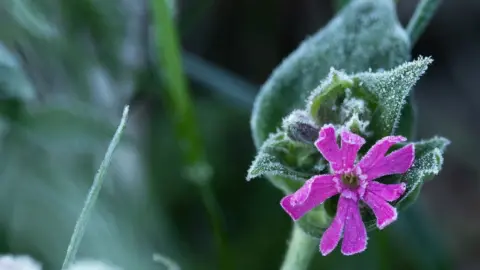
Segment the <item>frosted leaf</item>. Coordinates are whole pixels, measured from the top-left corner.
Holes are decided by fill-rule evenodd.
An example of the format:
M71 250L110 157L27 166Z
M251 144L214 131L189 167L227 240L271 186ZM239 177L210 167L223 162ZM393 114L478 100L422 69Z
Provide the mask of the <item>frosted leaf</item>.
M431 179L440 172L443 164L443 154L446 147L450 144L450 140L440 137L433 137L435 138L415 143L415 161L411 168L402 176L401 181L407 183L407 189L402 198L398 201L397 206L403 208L414 202L420 191L420 189L424 182Z
M257 148L280 126L283 118L293 110L303 108L306 100L312 90L316 88L327 75L332 67L338 70L344 70L347 74L351 74L367 70L390 69L410 59L410 43L407 35L399 23L395 12L394 1L362 0L356 0L347 6L325 27L306 40L277 67L262 88L255 102L252 114L251 124L254 140Z
M291 141L282 130L271 136L262 146L248 171L247 180L262 176L279 176L294 180L304 181L315 175L321 174L326 167L325 163L321 157L321 154L317 151L313 145L308 145Z
M379 138L385 136L396 134L396 130L398 126L403 107L405 106L407 97L415 84L424 73L429 65L433 60L430 58L421 57L416 60L411 62L407 62L391 70L378 73L372 73L368 72L357 74L355 77L363 83L363 87L377 97L378 107L374 114L371 124L372 124L375 136Z
M331 68L328 75L321 83L321 84L312 91L307 101L306 110L310 116L318 125L322 125L326 123L337 123L341 122L340 115L341 113L338 108L342 105L342 101L352 94L349 88L353 86L353 80L344 73L333 68Z
M30 82L28 77L24 73L20 64L17 58L0 42L0 98L17 98L26 101L33 99L36 95L33 87Z

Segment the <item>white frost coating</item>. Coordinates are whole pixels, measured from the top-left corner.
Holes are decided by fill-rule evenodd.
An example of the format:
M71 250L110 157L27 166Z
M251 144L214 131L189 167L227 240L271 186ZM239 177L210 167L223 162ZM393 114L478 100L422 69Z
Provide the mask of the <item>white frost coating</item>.
M30 257L25 255L1 255L0 258L0 270L40 270L43 268L40 264Z
M420 57L416 60L411 62L407 62L391 70L379 73L361 73L356 75L363 83L364 87L369 91L376 96L382 111L379 115L381 123L382 132L386 135L394 134L397 127L399 119L401 115L401 111L406 102L406 98L415 84L424 73L433 60L429 57Z
M315 99L318 95L322 95L325 90L330 85L333 83L333 78L336 77L340 81L344 81L350 84L354 84L352 78L342 71L338 70L334 69L336 68L331 67L327 77L312 91L306 101L307 106L306 104L307 111L311 106Z
M358 132L363 136L369 137L374 133L367 129L371 121L365 120L361 120L359 117L358 113L354 113L345 124L345 126L348 130L348 131L356 133Z

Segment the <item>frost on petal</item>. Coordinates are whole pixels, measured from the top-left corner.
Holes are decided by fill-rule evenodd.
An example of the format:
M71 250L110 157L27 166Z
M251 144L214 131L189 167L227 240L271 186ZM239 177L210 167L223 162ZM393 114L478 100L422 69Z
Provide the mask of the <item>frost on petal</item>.
M396 144L401 142L406 141L406 138L399 136L387 136L376 142L363 157L358 164L358 165L364 172L370 168L377 162L384 157L390 147Z
M378 196L387 201L393 201L397 199L404 193L406 189L406 185L405 183L395 184L384 184L374 181L373 181L368 184L367 189L370 192L374 193Z
M345 223L346 218L350 207L352 203L357 204L353 200L340 196L338 203L336 216L334 218L330 226L323 234L320 243L320 252L325 256L332 252L338 244L342 235Z
M371 166L367 167L360 167L362 170L362 174L367 174L369 181L383 176L394 174L404 173L412 166L414 159L415 153L413 144L410 144L395 151L384 157L377 159Z
M297 220L311 210L329 198L338 193L335 182L333 181L334 175L319 175L313 177L307 181L305 183L301 188L294 193L286 196L281 201L281 207L295 220Z
M365 139L358 135L344 130L341 134L341 148L340 150L342 154L343 162L343 169L352 169L358 152L364 143L365 145Z
M351 255L359 253L365 250L367 246L367 232L360 213L358 203L352 200L348 200L349 206L348 211L345 222L343 239L342 244L341 250L342 254L347 255Z
M383 199L379 196L371 192L367 189L363 198L365 202L373 211L376 217L377 221L377 228L382 229L397 219L397 213L396 209Z
M340 170L342 167L342 155L339 147L336 140L335 130L332 125L327 125L322 127L319 133L319 138L315 141L315 145L323 156L330 164L333 170L336 171Z

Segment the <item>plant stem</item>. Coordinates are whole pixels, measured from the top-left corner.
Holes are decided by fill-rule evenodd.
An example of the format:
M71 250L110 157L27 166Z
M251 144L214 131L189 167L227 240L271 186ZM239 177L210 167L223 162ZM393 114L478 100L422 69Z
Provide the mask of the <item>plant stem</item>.
M62 269L66 269L75 259L76 253L77 253L86 228L90 216L98 197L103 184L105 175L109 166L115 149L119 142L124 130L128 118L129 106L125 106L121 121L109 145L99 169L96 174L92 185L85 201L84 206L76 223L66 254L63 264Z
M441 0L421 0L419 4L418 4L414 13L408 24L407 29L408 34L409 34L412 46L416 43L425 30L435 13L437 9L441 2Z
M306 234L296 223L293 227L291 239L289 243L288 249L283 263L280 270L307 270L315 252L318 250L318 240Z
M221 269L232 269L228 265L227 252L218 203L215 198L210 185L210 181L212 177L212 171L206 159L204 147L201 139L192 101L189 94L187 80L182 67L181 53L179 37L174 22L172 15L165 0L151 0L155 28L156 46L156 51L158 55L161 66L165 87L164 91L162 91L165 95L166 105L169 109L175 128L176 135L180 144L185 165L186 165L186 178L198 187L205 207L208 213L213 230L218 254L220 258Z

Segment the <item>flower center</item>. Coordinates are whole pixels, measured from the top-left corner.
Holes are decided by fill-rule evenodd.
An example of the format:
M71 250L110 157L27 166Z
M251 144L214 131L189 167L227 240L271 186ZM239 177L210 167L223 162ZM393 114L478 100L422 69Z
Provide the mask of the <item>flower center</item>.
M355 174L351 173L347 173L342 175L342 183L351 188L355 188L359 186L359 183L358 178Z

